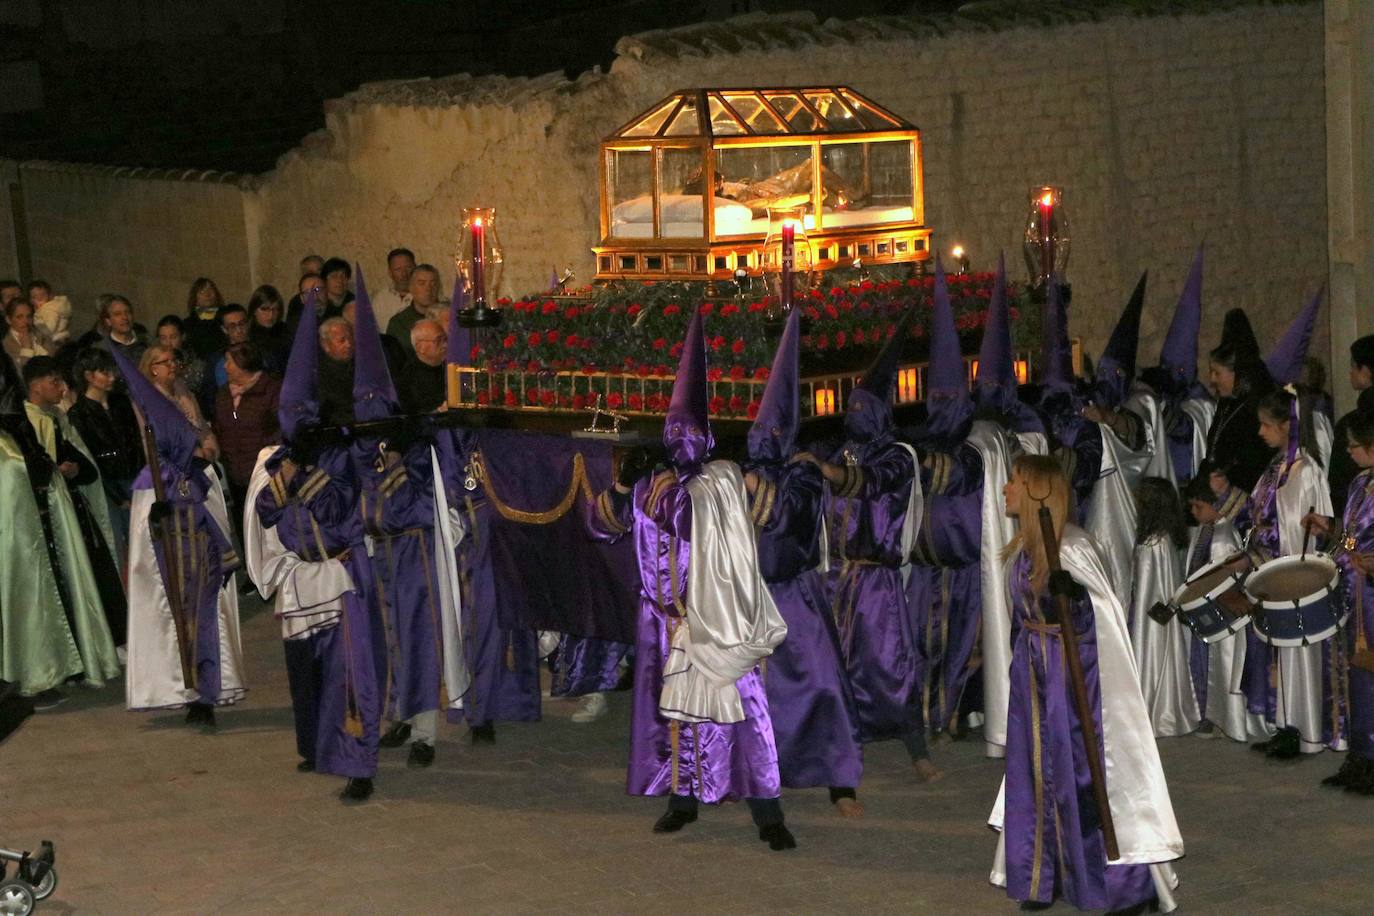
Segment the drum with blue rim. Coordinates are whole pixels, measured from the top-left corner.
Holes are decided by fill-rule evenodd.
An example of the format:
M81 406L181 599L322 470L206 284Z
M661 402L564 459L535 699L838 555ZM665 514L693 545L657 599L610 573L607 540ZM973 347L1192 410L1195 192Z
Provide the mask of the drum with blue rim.
M1245 589L1258 607L1255 625L1258 636L1269 644L1282 647L1295 647L1316 644L1332 637L1345 622L1349 612L1337 591L1339 571L1335 561L1323 554L1278 557L1263 564L1245 581Z
M1196 637L1209 644L1226 639L1234 635L1250 623L1251 606L1244 593L1242 575L1228 568L1226 560L1199 568L1175 593L1170 603L1176 610L1179 617Z

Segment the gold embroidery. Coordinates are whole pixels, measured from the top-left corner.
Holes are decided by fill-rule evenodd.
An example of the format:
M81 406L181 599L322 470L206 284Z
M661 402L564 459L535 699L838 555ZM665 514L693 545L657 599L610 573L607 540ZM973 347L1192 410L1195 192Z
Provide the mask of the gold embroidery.
M675 795L678 793L679 781L680 724L678 720L674 719L669 721L671 764L671 793Z
M1034 835L1032 869L1029 899L1035 900L1039 897L1042 874L1044 814L1044 790L1042 762L1040 698L1033 660L1028 660L1029 694L1031 709L1033 788L1035 809L1035 831Z

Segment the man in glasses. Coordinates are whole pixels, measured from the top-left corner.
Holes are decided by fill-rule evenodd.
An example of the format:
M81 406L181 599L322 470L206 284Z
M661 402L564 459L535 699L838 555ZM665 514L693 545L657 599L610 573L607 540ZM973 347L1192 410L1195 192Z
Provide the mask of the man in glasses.
M247 311L242 305L233 303L222 306L217 315L218 322L223 336L223 345L215 361L214 368L214 382L216 391L228 384L226 368L226 354L229 348L247 342L250 331L250 318Z
M442 324L434 319L424 319L414 325L410 333L410 341L414 354L406 364L400 376L399 393L403 408L409 413L427 413L443 408L447 400L446 359L447 335Z

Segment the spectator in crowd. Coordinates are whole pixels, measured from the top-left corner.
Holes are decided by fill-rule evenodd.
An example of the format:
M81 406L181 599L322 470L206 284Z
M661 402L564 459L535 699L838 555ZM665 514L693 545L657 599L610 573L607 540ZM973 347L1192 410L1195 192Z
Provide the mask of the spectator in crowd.
M147 345L146 333L143 328L135 323L132 305L128 299L120 295L107 293L100 296L97 301L98 312L96 325L93 332L83 336L79 342L83 347L94 346L109 350L118 347L131 362L140 360Z
M305 277L313 275L318 278L324 262L320 256L311 254L302 258L299 265L299 270L303 281ZM302 291L292 297L288 304L286 315L288 324L294 329L296 317L299 313L305 293Z
M208 360L223 349L224 343L217 316L225 302L216 284L210 278L200 277L192 283L188 295L185 320L183 326L184 344L202 358Z
M308 254L302 258L299 265L301 273L312 273L319 274L322 272L325 261L323 257L317 254Z
M163 395L176 404L197 432L197 454L211 462L218 460L220 453L219 443L210 424L206 421L198 403L180 375L180 362L175 349L158 345L147 347L139 364L140 374L153 383ZM143 422L140 417L140 429Z
M325 358L320 361L319 372L319 388L321 403L321 421L328 425L351 422L353 416L352 399L354 344L352 325L342 317L334 317L325 320L319 327L320 344Z
M76 363L76 375L81 381L81 394L68 412L68 417L90 451L98 468L106 497L115 538L115 545L121 568L126 555L132 482L142 467L141 431L131 403L126 395L118 389L118 373L111 354L104 349L92 348L82 351Z
M285 304L277 289L270 285L262 285L255 290L249 300L248 311L251 320L250 329L250 338L258 348L268 371L280 374L284 369L291 342L285 320Z
M428 264L422 264L414 268L410 278L409 288L411 301L407 307L391 318L386 327L386 333L402 343L407 360L415 355L411 343L411 330L420 321L436 316L440 286L440 277L436 268Z
M180 376L188 389L203 403L205 399L202 395L208 387L213 395L213 384L209 366L204 360L186 347L183 321L179 316L168 314L157 323L156 338L159 345L174 350L180 365Z
M371 300L379 328L387 328L391 318L405 309L409 304L409 285L411 276L416 266L414 254L408 249L402 247L391 250L387 256L389 283L371 295Z
M447 370L446 361L447 335L442 324L437 320L425 319L416 323L411 330L410 339L414 355L401 372L399 396L403 407L407 413L428 413L445 407L447 399Z
M217 389L214 410L214 427L221 446L233 507L230 514L242 542L242 509L259 451L266 446L280 441L278 411L281 383L278 377L266 372L260 351L253 342L233 343L225 353L226 384Z
M72 312L72 306L68 297L61 295L54 296L50 285L42 280L33 280L28 287L28 297L34 309L33 321L35 326L43 329L52 341L54 350L67 342L70 338L70 323Z
M23 298L23 288L17 281L10 279L2 279L0 283L0 338L8 332L8 325L4 315L5 310L9 303L16 299Z
M247 341L250 334L250 320L248 312L243 306L236 303L230 303L220 309L217 316L223 339L222 351L216 356L213 365L214 390L217 391L229 382L225 366L227 349Z
M29 360L37 356L51 356L55 353L52 340L43 328L35 326L33 318L34 308L27 299L19 298L10 301L5 307L5 315L9 328L3 339L3 349L21 371Z
M352 269L348 262L341 258L333 257L325 261L320 271L324 286L324 296L322 317L327 318L341 315L345 305L354 300L354 294L348 289L352 274Z
M1328 476L1333 505L1339 507L1345 505L1351 481L1361 471L1346 447L1349 440L1349 428L1357 413L1374 414L1374 335L1367 335L1354 340L1349 347L1350 357L1349 382L1357 397L1356 408L1341 417L1336 423L1334 429L1334 439Z
M309 272L302 275L298 283L298 293L288 302L286 321L288 338L294 338L295 329L298 323L304 299L313 291L317 297L317 302L323 298L323 280L317 272Z

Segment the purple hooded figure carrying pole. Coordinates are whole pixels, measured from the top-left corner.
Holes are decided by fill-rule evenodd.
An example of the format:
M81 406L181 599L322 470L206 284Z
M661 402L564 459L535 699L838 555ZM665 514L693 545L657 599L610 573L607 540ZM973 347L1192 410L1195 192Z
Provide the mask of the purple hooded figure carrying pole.
M863 770L856 714L821 573L824 478L813 463L792 462L799 424L799 310L793 309L788 316L756 418L748 434L749 462L745 466L751 518L757 531L761 569L789 635L766 661L764 678L777 746L782 784L790 788L829 787L832 801L843 816L860 815L856 792Z
M589 506L588 522L593 535L608 542L629 535L636 543L641 584L627 791L635 795L669 796L668 810L656 821L654 832L673 833L697 819L698 804L745 798L762 839L774 850L792 849L796 843L783 821L777 753L766 693L758 665L784 638L787 629L774 604L761 571L743 474L730 462L706 460L714 443L708 420L705 346L701 312L691 317L665 423L664 436L668 466L653 473L647 453L634 453L623 461L617 482Z

